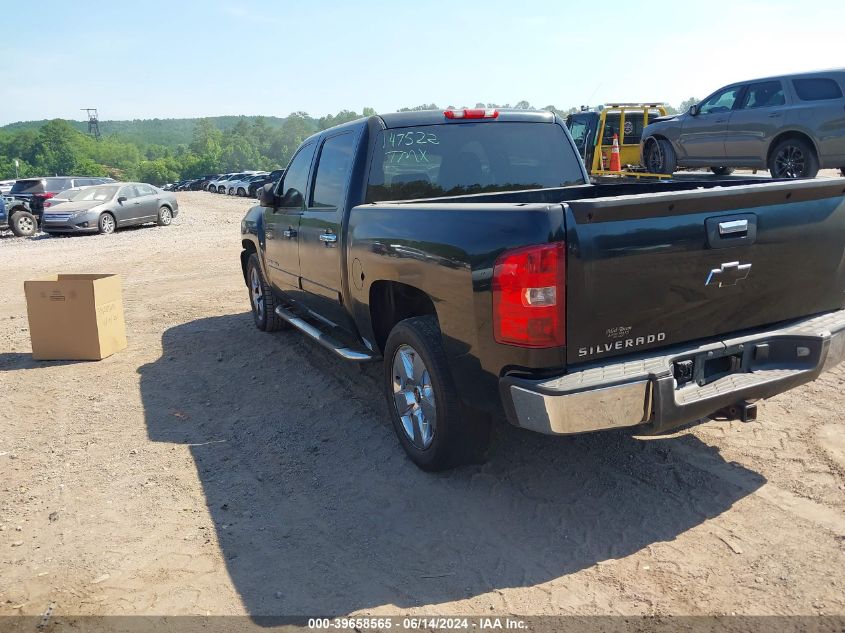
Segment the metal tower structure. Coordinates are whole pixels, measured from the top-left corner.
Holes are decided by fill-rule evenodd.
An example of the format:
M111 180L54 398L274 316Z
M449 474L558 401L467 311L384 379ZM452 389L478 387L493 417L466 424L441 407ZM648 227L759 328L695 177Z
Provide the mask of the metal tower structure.
M96 108L83 108L80 110L86 111L88 115L88 133L96 139L100 139L101 135L99 127L98 112Z

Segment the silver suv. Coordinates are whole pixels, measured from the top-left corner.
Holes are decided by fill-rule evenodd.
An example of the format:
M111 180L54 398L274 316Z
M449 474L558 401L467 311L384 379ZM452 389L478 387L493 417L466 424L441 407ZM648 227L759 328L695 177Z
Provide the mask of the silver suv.
M679 167L708 167L719 176L729 174L737 167L768 169L774 178L814 178L820 168L840 168L845 176L845 69L833 70L766 78L736 83L720 89L684 113L659 119L645 128L640 146L642 163L649 172L671 174Z

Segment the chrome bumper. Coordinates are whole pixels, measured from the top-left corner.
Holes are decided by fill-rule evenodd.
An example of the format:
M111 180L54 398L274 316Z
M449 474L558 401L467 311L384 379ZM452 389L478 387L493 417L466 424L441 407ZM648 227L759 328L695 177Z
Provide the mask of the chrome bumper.
M695 346L661 351L657 354L594 366L551 379L535 380L507 375L500 380L500 390L505 411L512 424L545 434L571 434L612 428L642 426L642 433L656 433L705 417L723 408L745 401L768 398L812 380L845 360L845 309L793 322L785 326ZM735 356L741 364L740 369L711 381L690 382L679 387L675 375L675 362L692 360L695 365L730 355Z

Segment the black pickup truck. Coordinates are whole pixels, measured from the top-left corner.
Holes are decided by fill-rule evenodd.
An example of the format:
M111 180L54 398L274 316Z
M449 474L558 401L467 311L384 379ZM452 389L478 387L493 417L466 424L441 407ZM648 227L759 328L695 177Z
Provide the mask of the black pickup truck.
M807 382L845 359L845 179L798 181L751 180L592 185L563 122L550 112L447 110L373 116L326 130L306 140L294 155L282 180L259 191L259 203L243 218L241 262L256 326L265 332L293 326L347 361L383 360L383 383L397 435L412 461L426 470L482 459L488 443L491 416L503 413L512 424L546 434L567 434L630 426L639 434L654 434L723 410L743 419L756 415L753 403Z

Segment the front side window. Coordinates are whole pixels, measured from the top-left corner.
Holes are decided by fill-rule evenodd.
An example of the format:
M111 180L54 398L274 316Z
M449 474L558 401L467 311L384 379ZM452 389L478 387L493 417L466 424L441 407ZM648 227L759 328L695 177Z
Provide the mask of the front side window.
M586 144L587 124L585 121L577 119L571 119L568 128L577 148L583 153Z
M826 100L842 98L843 94L841 88L833 79L827 78L803 78L803 79L793 79L793 85L798 98L804 101L811 101Z
M785 99L783 87L780 81L768 81L749 85L741 107L744 109L781 106L785 105Z
M736 86L720 91L709 98L700 105L700 114L707 114L728 112L732 109L741 89L739 86Z
M282 189L279 193L281 198L281 208L303 208L310 166L315 152L316 143L311 143L300 150L293 158L288 168L284 180L280 182Z
M133 186L125 186L121 188L118 197L122 197L127 199L131 199L137 197L135 187Z
M140 184L136 186L138 191L139 195L144 196L151 195L155 195L155 190L151 187L145 184Z
M75 201L102 201L111 200L114 196L118 188L114 186L101 185L86 188L81 190L73 199ZM122 187L119 196L126 196L128 199L130 196L122 192L130 187Z
M337 208L340 204L343 192L345 188L352 161L354 138L353 133L345 133L328 139L324 142L320 155L314 182L311 206L317 208Z
M379 132L369 175L367 201L397 200L454 195L560 187L583 183L580 158L572 151L563 129L558 124L493 121L451 124L444 124L388 129Z

